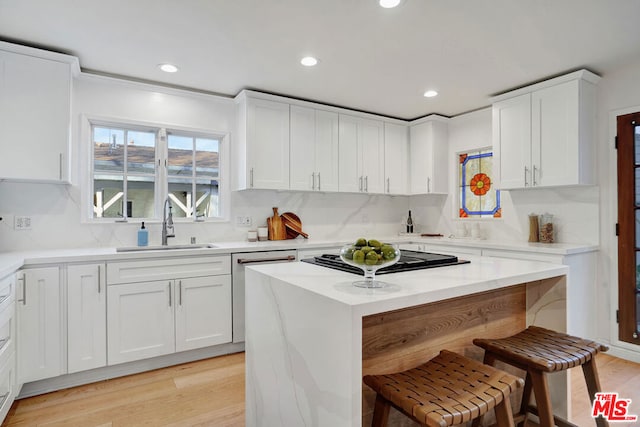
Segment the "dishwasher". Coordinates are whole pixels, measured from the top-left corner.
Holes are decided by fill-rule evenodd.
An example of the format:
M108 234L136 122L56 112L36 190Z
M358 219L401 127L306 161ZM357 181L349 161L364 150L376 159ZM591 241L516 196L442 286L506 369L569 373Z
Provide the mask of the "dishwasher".
M297 250L282 250L278 251L232 253L232 302L233 312L232 316L233 322L233 343L245 342L245 266L274 263L292 262L297 260Z

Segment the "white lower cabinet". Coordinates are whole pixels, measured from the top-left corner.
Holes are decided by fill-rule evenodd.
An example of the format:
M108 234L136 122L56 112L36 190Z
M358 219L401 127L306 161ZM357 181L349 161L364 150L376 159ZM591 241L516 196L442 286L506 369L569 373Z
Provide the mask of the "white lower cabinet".
M173 353L175 348L174 330L173 281L155 281L109 286L107 303L108 359L109 365L121 363Z
M107 266L110 282L114 277L115 283L109 282L107 289L107 329L108 365L112 365L231 342L232 334L230 256L200 258L198 263L192 259L111 263ZM137 268L145 270L152 269L154 277L166 279L122 284L123 272L142 271ZM211 271L211 275L190 277L183 264L189 264L191 271ZM141 277L136 274L129 277Z
M176 328L176 351L183 351L231 342L231 276L226 274L221 276L214 276L182 279L177 281Z
M13 274L0 280L0 423L4 420L18 392L18 387L16 379L15 334L15 275Z
M85 265L69 265L67 269L67 314L68 318L67 325L68 349L67 354L68 372L72 373L106 366L106 295L105 264L89 264Z
M19 272L17 289L18 355L18 383L24 383L57 376L65 373L64 353L63 314L62 309L63 305L59 267L46 267L42 268L26 269Z

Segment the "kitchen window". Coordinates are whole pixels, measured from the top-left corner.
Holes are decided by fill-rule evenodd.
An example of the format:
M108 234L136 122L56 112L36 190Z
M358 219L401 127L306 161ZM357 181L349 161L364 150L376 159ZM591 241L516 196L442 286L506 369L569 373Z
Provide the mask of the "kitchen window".
M164 202L168 197L172 204L174 217L195 220L215 219L222 217L221 200L221 149L225 136L220 135L159 127L131 126L119 124L92 122L91 126L93 170L92 175L92 217L125 221L129 219L160 219Z
M500 190L496 189L493 179L493 152L491 148L477 150L459 153L457 157L459 184L459 218L500 218L502 214L500 195Z

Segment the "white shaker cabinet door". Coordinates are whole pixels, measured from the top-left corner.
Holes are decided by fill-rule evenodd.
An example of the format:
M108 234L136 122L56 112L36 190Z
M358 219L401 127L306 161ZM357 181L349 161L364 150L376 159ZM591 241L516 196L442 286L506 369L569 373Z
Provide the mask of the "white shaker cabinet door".
M232 338L231 285L231 275L226 275L193 278L175 280L176 292L176 351L183 351L231 342Z
M339 188L339 118L338 114L324 111L316 110L315 143L315 190L337 192Z
M363 192L364 178L361 173L358 146L358 122L356 118L344 115L339 115L339 192Z
M164 355L175 352L174 317L174 309L175 299L172 280L116 285L110 285L107 289L108 364L111 365Z
M315 146L316 120L315 109L296 106L290 106L290 189L295 190L315 190L316 185L315 180Z
M19 274L17 290L18 344L18 383L24 383L62 375L64 370L63 325L59 267L48 267L22 270Z
M88 265L69 265L67 271L68 357L68 372L72 373L106 366L107 349L106 344L106 295L105 264L90 264Z
M360 169L364 178L364 192L371 193L385 193L384 178L384 146L383 125L382 121L360 119L358 127L358 148L360 151L360 158L362 162Z
M289 104L257 99L251 99L249 102L247 118L247 155L249 170L249 188L266 189L289 189L289 154L290 142L289 127L290 123Z
M408 176L408 130L407 126L388 123L384 123L384 154L385 163L384 167L385 175L385 193L390 194L407 194L408 190L407 186Z
M525 94L507 100L495 103L492 108L493 120L493 142L494 152L498 160L500 176L499 180L501 189L520 188L532 186L533 180L533 173L531 163L531 94Z
M579 90L580 80L573 81L543 89L532 93L532 182L533 186L552 186L576 184L580 183L579 172L580 161L579 120L580 107L579 100Z
M0 50L0 148L3 154L0 158L0 178L34 181L68 182L69 178L68 168L70 119L71 115L71 64Z

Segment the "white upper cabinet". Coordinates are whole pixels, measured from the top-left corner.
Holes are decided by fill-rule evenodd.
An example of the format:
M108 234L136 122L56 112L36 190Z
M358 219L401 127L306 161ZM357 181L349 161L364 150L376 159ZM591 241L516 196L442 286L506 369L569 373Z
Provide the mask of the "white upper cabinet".
M234 145L234 155L236 163L234 189L270 189L285 190L289 188L289 104L262 99L250 98L244 91L236 99L238 103L238 137Z
M385 193L384 174L384 127L382 121L366 119L341 114L339 118L339 192Z
M500 188L507 189L595 184L594 136L596 84L600 78L586 70L582 70L493 98L493 148L500 167Z
M390 194L408 194L408 126L388 123L384 123L384 149L385 193Z
M410 127L410 194L448 194L448 166L450 162L448 158L448 128L447 119L443 117L435 117L426 119Z
M78 70L77 59L66 55L56 54L26 47L0 42L0 149L3 153L0 157L0 178L21 181L69 183L69 173L72 73Z
M295 105L290 105L290 189L295 190L326 191L338 191L338 114Z

